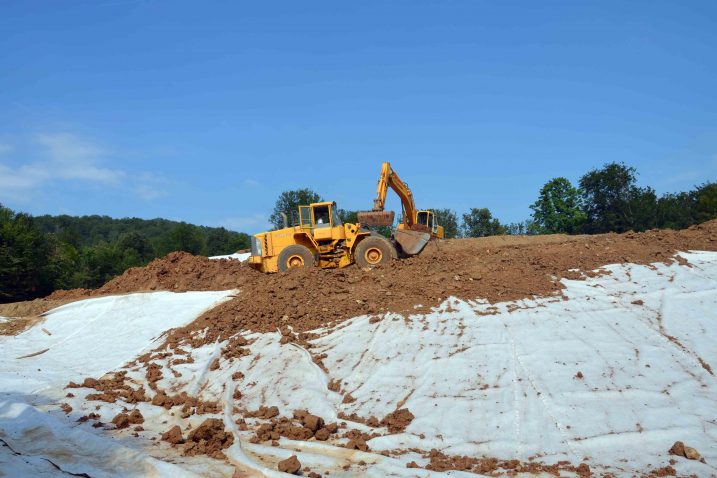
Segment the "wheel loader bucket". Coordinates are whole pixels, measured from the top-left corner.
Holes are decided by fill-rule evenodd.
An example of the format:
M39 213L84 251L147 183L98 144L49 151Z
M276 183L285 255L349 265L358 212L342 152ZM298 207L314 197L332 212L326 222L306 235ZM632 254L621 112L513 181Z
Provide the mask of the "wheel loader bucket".
M383 226L389 226L393 225L395 212L393 211L363 211L357 213L357 218L359 223L370 227Z
M423 249L430 239L431 237L430 233L401 229L396 229L394 232L394 237L396 241L401 247L404 253L408 255L414 255L419 253Z

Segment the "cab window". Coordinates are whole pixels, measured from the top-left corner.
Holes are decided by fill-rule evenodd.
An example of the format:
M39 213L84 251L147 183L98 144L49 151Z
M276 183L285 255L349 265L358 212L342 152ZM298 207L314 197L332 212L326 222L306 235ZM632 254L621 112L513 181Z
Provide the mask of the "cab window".
M332 223L333 227L340 226L344 225L343 224L338 214L337 208L335 206L331 208Z
M314 206L314 226L317 228L330 227L329 206L325 205L326 206Z
M300 206L300 224L302 228L311 228L311 208L308 206Z

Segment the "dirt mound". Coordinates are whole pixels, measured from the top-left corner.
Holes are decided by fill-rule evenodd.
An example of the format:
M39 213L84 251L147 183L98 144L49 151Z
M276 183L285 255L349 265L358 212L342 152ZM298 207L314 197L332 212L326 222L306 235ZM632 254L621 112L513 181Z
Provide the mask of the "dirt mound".
M242 285L246 277L258 274L247 266L238 261L225 259L215 260L182 252L173 252L164 257L153 261L145 267L129 269L91 294L112 294L142 291L163 290L182 292L187 291L224 290L236 288Z
M580 279L603 265L626 262L642 264L672 261L675 252L693 250L717 250L717 220L681 231L655 230L642 233L608 234L589 236L572 236L498 237L451 240L429 243L421 255L397 261L387 267L364 270L354 266L336 270L300 269L278 274L258 274L239 267L234 282L241 288L241 294L207 312L191 324L170 334L170 343L186 342L192 332L209 328L202 340L206 343L227 338L241 331L269 332L288 325L297 332L306 331L349 318L365 314L426 312L449 296L473 300L481 298L493 302L559 294L562 288L561 278Z

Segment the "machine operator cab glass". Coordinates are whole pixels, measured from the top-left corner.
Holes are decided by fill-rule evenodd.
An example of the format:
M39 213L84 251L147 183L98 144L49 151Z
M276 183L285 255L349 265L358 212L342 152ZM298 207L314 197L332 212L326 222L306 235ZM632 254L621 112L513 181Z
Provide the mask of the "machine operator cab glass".
M427 210L417 211L417 223L428 227L431 231L436 232L438 224L435 220L435 216L433 212Z
M335 203L322 203L318 204L313 204L309 206L300 206L300 217L301 227L311 229L313 236L315 240L332 239L332 228L343 225L339 217Z

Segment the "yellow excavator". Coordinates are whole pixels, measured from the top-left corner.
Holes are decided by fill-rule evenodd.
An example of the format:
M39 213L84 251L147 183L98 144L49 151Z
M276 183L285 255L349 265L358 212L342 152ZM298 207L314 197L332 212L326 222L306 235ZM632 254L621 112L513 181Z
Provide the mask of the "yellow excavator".
M392 169L388 162L382 164L373 211L358 212L358 224L344 224L339 218L336 202L321 202L298 206L296 219L289 227L288 218L284 214L284 227L277 230L260 233L252 237L249 265L263 272L276 272L298 267L341 268L355 263L362 268L388 264L394 258L418 254L430 239L442 239L444 235L443 227L438 224L433 211L416 209L411 191ZM402 221L393 232L393 237L389 239L368 228L379 226L389 226L393 224L394 212L384 210L386 195L389 187L397 193L402 202Z

